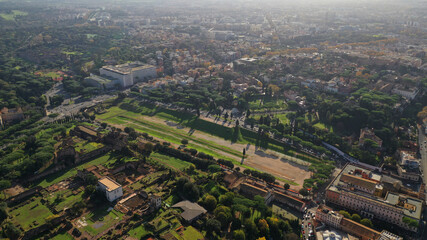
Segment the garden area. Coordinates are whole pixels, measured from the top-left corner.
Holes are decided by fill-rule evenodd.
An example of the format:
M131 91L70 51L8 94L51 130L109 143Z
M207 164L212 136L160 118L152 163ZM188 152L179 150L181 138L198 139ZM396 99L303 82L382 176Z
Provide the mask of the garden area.
M168 168L175 170L183 171L191 165L193 165L191 163L172 157L158 153L152 153L150 156L150 160L163 165Z
M98 165L103 165L107 167L111 166L118 160L123 159L123 161L132 161L135 159L129 158L123 158L110 152L95 159L88 162L82 164L74 168L63 171L50 175L46 178L35 184L36 186L47 187L54 184L59 182L76 175L77 174L77 170L82 170L88 167Z
M201 234L198 230L191 226L185 227L183 226L173 231L170 231L164 235L169 234L170 234L175 237L179 240L198 240L205 239L202 233Z
M251 111L258 112L272 111L285 110L287 109L287 105L284 100L280 100L271 98L266 98L262 99L258 99L254 101L249 102L249 107Z
M74 238L69 234L65 232L66 233L62 233L57 235L52 238L52 240L73 240Z
M24 16L28 15L28 13L23 11L15 10L13 10L9 13L0 13L0 18L1 16L4 20L11 21L15 21L16 19L16 17L20 16Z
M101 148L104 147L104 144L95 142L85 141L87 140L83 140L81 141L80 141L74 146L76 151L80 153L88 153L90 152Z
M42 197L37 197L30 200L18 206L11 209L9 213L15 226L22 227L25 231L43 224L46 223L46 218L53 215L49 209L42 202Z
M128 233L129 236L133 238L140 239L141 239L146 236L150 234L151 232L146 229L143 224L135 228L131 229Z
M65 209L66 209L70 208L73 204L81 200L82 200L83 191L78 192L77 194L74 194L72 190L67 189L67 190L58 191L52 194L48 200L50 204L54 205L55 210L59 212Z
M99 206L95 209L91 210L91 212L79 219L82 223L83 229L80 229L88 232L91 236L95 236L110 228L115 224L119 223L125 215L111 208L108 204L103 204L105 205Z

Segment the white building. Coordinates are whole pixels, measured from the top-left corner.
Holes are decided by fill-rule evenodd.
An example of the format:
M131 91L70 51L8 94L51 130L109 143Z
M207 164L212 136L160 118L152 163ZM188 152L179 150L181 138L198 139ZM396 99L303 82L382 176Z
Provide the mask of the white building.
M122 186L118 183L112 179L108 177L104 177L98 181L98 185L97 188L105 193L107 199L111 202L115 201L117 199L123 196L123 193Z
M156 67L152 65L146 65L140 62L133 62L119 65L111 66L105 66L99 69L101 76L106 76L112 78L117 79L120 86L125 87L131 87L134 83L148 80L157 77Z
M402 89L404 88L397 87L392 90L392 93L400 95L411 100L412 100L418 95L419 91L419 89L414 87L415 88L406 89Z
M358 212L363 217L370 218L374 218L387 223L396 225L410 231L417 232L423 209L423 200L399 193L392 192L385 188L383 181L389 181L385 176L374 173L368 169L351 164L347 164L338 176L331 182L326 191L326 201L339 206L344 209L347 209Z

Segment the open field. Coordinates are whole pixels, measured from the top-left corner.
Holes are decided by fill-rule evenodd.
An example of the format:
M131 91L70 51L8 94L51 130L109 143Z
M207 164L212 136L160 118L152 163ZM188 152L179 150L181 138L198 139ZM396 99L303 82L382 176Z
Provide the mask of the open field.
M12 10L12 12L10 13L0 13L0 16L4 19L10 21L14 21L17 16L25 16L29 14L26 12L21 11L17 10Z
M81 170L88 167L96 165L103 165L108 167L109 165L114 163L117 159L115 155L112 153L108 153L106 154L93 160L80 165L74 168L63 171L50 175L46 178L35 184L37 186L46 187L59 182L77 174L77 170ZM133 160L131 159L127 159L124 161L129 160Z
M86 37L89 39L91 39L97 36L97 34L86 34Z
M330 126L325 125L324 123L319 122L315 124L314 123L313 127L318 128L324 130L328 130L330 132L334 132L333 128Z
M133 111L123 109L119 107L112 107L104 113L97 116L98 121L99 120L120 128L131 127L140 132L145 132L159 139L179 145L182 138L189 140L188 148L193 148L211 155L217 158L232 160L236 165L240 165L242 158L241 152L245 147L247 156L242 167L247 168L255 169L273 174L281 181L290 183L295 186L299 185L302 186L304 179L309 178L311 173L307 170L308 163L294 157L283 154L284 148L277 143L270 143L272 150L281 150L281 153L268 150L262 151L258 148L252 145L257 139L256 133L249 131L245 129L241 129L244 141L237 143L232 143L229 139L231 132L231 128L195 117L191 114L181 113L166 109L159 109L142 105L137 106L133 105L129 106L126 102L126 108L134 107ZM313 161L319 161L313 158Z
M249 102L249 108L252 110L280 110L284 110L287 108L287 104L282 100L269 99L261 100L262 99L257 99L257 100Z
M63 54L70 55L81 55L84 53L73 51L64 51L66 50L62 51Z
M103 147L104 145L101 143L86 141L81 141L74 146L76 151L79 152L87 153L92 151Z
M16 226L20 225L24 230L28 230L37 226L44 224L46 221L45 219L50 216L53 215L47 207L40 202L42 198L34 198L34 200L27 204L23 205L16 209L10 211L9 213L12 219L12 221Z
M84 230L90 234L90 235L95 236L100 233L101 233L111 227L116 223L117 223L122 219L123 215L123 214L113 209L109 211L109 206L107 205L105 206L101 206L84 216L84 220L83 218L80 219L81 221L86 223L87 225L83 227L84 228L80 230Z
M290 120L287 116L287 114L275 114L274 116L278 118L280 118L278 119L282 122L280 123L286 124L290 124Z
M71 235L66 232L64 233L62 233L57 235L52 238L52 240L72 240L74 239Z
M35 75L47 78L50 78L54 80L62 80L63 75L64 76L68 76L65 73L60 70L43 70L35 72Z
M55 210L59 212L67 208L69 208L75 203L81 200L82 200L83 191L75 195L72 192L72 190L62 190L64 191L60 191L56 192L50 196L49 201L49 202L54 203L58 195L62 195L63 199L63 200L57 203L56 202Z
M195 240L202 239L204 238L202 234L193 227L192 226L188 226L183 232L183 239L186 240Z
M175 158L157 153L152 153L150 156L150 158L154 161L158 162L166 166L167 167L181 171L182 171L191 165L191 163Z
M137 227L132 229L128 232L128 235L133 238L140 239L141 239L147 235L151 233L145 229L144 225L141 225Z
M175 231L171 231L169 232L179 240L197 240L204 239L203 235L193 227L191 226L187 227L185 227L185 229L181 231L177 232Z

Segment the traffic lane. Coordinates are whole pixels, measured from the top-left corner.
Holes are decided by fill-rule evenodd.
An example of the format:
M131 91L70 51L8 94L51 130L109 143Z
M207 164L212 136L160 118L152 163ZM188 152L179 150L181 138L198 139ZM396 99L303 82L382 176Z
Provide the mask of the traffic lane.
M307 211L303 216L302 226L303 230L303 239L305 240L314 238L310 235L313 233L314 233L313 228L313 218L314 214L310 211Z

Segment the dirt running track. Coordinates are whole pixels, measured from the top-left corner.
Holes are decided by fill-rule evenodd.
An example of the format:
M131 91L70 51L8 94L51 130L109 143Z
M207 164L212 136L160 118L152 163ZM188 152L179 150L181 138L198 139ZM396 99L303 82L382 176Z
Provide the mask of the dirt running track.
M311 174L308 170L308 166L303 166L287 160L285 159L290 157L270 150L263 151L250 144L245 145L245 144L234 143L212 135L199 131L193 129L191 136L207 140L232 149L241 152L246 148L246 154L248 157L244 160L244 164L260 171L269 173L275 176L292 181L298 184L298 186L291 185L291 188L297 190L301 188L305 179L310 178ZM167 128L172 128L190 136L189 132L192 129L178 125L157 117L150 117L141 115L135 120L150 122L164 125ZM211 150L240 162L241 158L235 156L217 149L211 149ZM150 127L137 122L127 121L130 123L148 128ZM125 126L118 124L113 124L109 124L116 127L124 128ZM198 144L192 141L192 144L202 146L205 148L209 148L209 146ZM174 136L174 133L161 132L163 134ZM242 165L241 169L245 169ZM154 128L153 131L157 131Z

